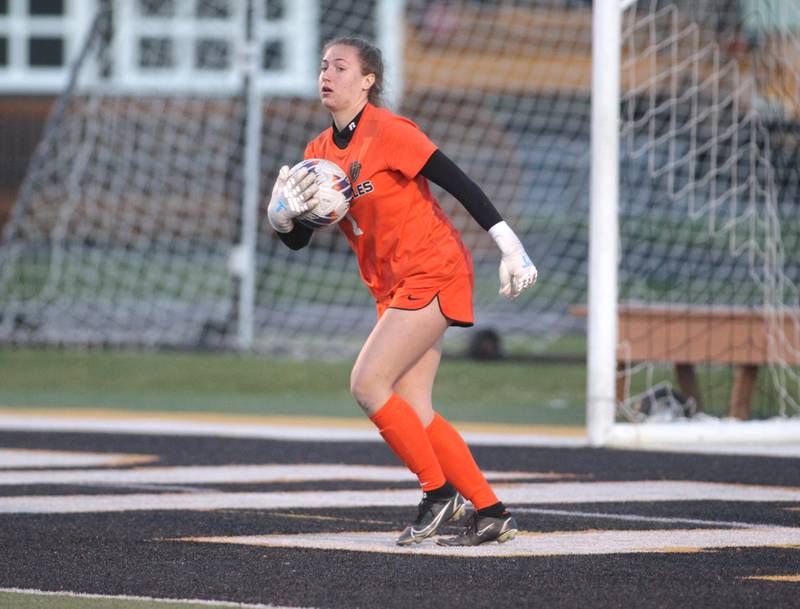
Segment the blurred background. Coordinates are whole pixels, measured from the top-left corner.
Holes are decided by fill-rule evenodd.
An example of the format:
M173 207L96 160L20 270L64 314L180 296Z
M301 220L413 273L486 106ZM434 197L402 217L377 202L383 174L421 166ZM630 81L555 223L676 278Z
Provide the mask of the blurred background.
M374 307L339 230L320 231L304 251L290 252L271 234L263 211L278 167L299 161L306 143L330 123L315 94L320 49L334 35L360 35L381 45L387 68L386 106L414 121L483 188L522 238L541 275L531 294L512 303L497 297L497 253L491 240L446 192L434 191L475 255L477 327L450 330L435 400L453 420L583 426L585 418L585 325L589 201L592 12L590 0L447 1L383 0L0 0L0 406L173 410L359 417L348 393L349 366L374 321ZM797 283L800 278L800 0L633 0L623 3L620 174L620 303L644 314L644 323L623 336L618 354L620 418L726 416L744 378L754 384L745 417L795 416L799 411Z

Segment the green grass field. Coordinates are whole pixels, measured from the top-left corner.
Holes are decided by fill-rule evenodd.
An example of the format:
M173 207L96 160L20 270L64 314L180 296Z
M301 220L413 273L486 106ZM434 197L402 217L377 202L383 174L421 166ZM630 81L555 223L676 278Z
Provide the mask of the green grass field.
M43 594L16 592L0 592L0 608L17 609L215 609L230 608L244 606L233 603L215 603L172 602L159 600L139 599L94 598L69 596L48 593Z
M262 356L207 352L161 352L0 349L0 407L106 409L145 412L192 412L271 416L319 416L364 419L349 392L350 361L298 361ZM485 362L444 356L434 391L435 407L452 421L511 424L585 426L586 367L578 357L571 361L528 361L504 360ZM698 366L698 383L706 401L706 413L724 417L733 380L733 368L726 366ZM753 418L776 416L777 400L766 371L761 373L753 409ZM666 380L677 386L670 366L657 368L657 380ZM632 394L643 391L647 377L639 373L632 379Z
M7 350L0 350L0 407L101 408L144 411L219 412L231 414L364 417L348 392L351 362L291 361L273 358L220 353L158 353L49 350ZM451 420L519 424L583 425L585 418L585 365L539 362L480 362L445 357L440 369L434 395L437 408Z

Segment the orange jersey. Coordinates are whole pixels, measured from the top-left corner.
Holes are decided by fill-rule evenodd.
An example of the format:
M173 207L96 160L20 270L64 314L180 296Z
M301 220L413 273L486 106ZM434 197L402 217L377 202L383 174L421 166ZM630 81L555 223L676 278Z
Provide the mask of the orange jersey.
M458 233L430 191L427 181L419 172L437 148L414 123L387 110L367 104L346 149L339 149L333 141L332 127L326 130L306 146L305 158L322 158L334 162L347 173L353 186L354 196L348 215L338 224L357 256L361 277L378 301L386 299L407 283L437 291L458 276L472 273L472 260Z

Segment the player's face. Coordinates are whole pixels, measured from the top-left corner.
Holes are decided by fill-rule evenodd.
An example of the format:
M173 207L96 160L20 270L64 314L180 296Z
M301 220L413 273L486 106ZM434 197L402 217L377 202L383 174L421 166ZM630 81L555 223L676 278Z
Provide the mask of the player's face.
M346 45L334 45L327 50L322 58L318 83L320 97L323 105L331 112L336 112L356 107L366 100L369 88L374 80L374 76L370 74L365 76L361 72L361 64L359 54L356 48Z

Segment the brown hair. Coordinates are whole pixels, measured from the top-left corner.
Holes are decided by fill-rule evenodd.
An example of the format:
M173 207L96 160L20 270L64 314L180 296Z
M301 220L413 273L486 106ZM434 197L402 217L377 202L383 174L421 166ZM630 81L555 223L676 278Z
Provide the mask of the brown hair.
M370 88L368 92L368 101L377 106L381 105L383 91L384 75L384 68L381 50L377 46L362 38L351 36L343 36L332 39L325 44L322 51L323 55L331 47L337 45L344 45L349 46L357 50L361 66L361 75L374 74L375 78L374 84Z

